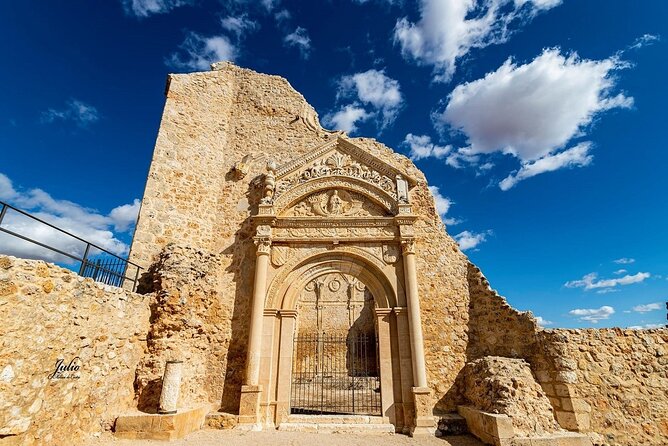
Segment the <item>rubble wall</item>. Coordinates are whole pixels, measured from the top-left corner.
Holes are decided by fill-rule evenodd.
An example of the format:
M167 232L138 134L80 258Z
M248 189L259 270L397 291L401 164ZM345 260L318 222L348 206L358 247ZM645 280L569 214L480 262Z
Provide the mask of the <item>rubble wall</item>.
M600 435L601 444L632 446L637 445L668 445L668 329L643 330L601 329L563 330L543 330L538 336L539 346L534 363L536 376L552 402L557 416L585 431L593 431Z
M54 445L75 444L86 436L111 429L116 415L135 407L133 382L137 365L145 351L150 312L148 297L96 283L57 266L39 261L0 256L0 444L29 445ZM61 358L66 368L72 362L72 369L53 376L57 363Z

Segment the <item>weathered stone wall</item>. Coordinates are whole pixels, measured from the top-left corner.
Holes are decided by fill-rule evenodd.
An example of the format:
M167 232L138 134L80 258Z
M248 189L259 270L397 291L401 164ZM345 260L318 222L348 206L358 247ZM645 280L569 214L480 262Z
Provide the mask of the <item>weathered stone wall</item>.
M237 411L239 395L245 360L245 351L242 347L247 339L247 315L243 312L240 319L234 319L234 301L226 298L225 289L221 283L219 271L223 262L220 255L209 254L192 248L169 243L164 249L142 283L140 291L151 292L154 297L152 308L152 321L148 337L148 353L138 366L136 384L139 410L156 412L161 389L161 380L165 362L169 360L184 360L179 407L187 407L205 403L215 403L230 411Z
M110 429L116 416L133 407L135 369L146 348L145 337L148 330L150 310L147 297L95 283L90 279L83 279L70 271L45 262L0 256L0 444L41 445L74 444L86 435ZM75 372L79 379L50 379L59 358L67 365L77 356L80 369Z
M576 426L602 435L601 443L615 445L668 445L668 329L640 330L602 329L581 330L546 330L539 333L540 348L534 361L537 377L552 402L557 414Z

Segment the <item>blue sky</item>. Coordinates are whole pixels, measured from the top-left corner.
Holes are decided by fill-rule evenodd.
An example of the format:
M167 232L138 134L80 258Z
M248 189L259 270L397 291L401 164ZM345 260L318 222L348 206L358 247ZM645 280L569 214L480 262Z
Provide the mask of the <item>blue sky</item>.
M511 305L540 315L547 327L649 326L665 323L664 303L668 296L668 220L665 129L668 94L664 78L668 67L668 3L662 0L638 3L604 0L347 0L306 2L283 0L110 0L103 2L0 2L0 82L5 86L0 102L0 199L32 212L119 253L126 252L146 177L163 105L166 73L204 70L211 61L226 59L258 71L284 76L316 108L326 127L346 129L353 136L372 136L413 159L427 174L450 233ZM4 249L19 254L22 250L3 238Z

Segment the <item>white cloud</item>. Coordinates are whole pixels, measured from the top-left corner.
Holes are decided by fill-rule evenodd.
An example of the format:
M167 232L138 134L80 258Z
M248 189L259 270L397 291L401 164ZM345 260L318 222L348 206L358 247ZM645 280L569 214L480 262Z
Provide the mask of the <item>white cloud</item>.
M230 15L221 19L221 25L223 29L234 34L239 39L246 33L257 29L259 25L256 21L249 19L247 14L242 14L238 16L234 16Z
M128 15L133 15L142 18L155 14L161 14L169 12L174 9L182 6L192 4L192 0L122 0L122 4L125 12Z
M664 304L660 302L646 304L634 306L631 310L635 312L644 313L659 310L665 308Z
M449 96L446 108L439 119L453 128L464 132L468 136L469 153L491 153L499 151L512 154L524 161L532 161L543 157L562 147L591 123L597 113L617 107L630 107L633 99L620 94L611 97L611 88L615 85L610 73L627 65L614 58L597 61L581 59L575 54L565 57L556 49L548 49L530 63L518 66L509 59L497 70L488 74L484 78L457 86Z
M458 242L459 246L462 251L475 248L480 244L486 241L488 235L491 235L492 232L488 230L480 233L476 233L468 231L464 231L454 236L454 239Z
M296 47L300 52L301 58L308 59L311 49L311 40L306 29L302 27L298 27L291 33L287 34L284 38L284 42L287 46L292 47Z
M595 324L602 320L609 319L610 316L615 313L614 307L609 306L603 306L597 309L576 309L569 311L569 315L578 316L580 321L587 321L591 322Z
M370 106L379 112L382 117L381 127L384 127L394 121L403 103L399 82L387 76L383 70L370 69L370 70L341 77L339 84L339 96L348 97L346 96L355 95L361 103Z
M354 105L346 105L336 112L331 114L325 115L323 119L326 125L331 126L335 129L344 131L348 133L354 133L357 129L357 123L362 122L373 116L373 114L367 112L364 108Z
M523 162L519 171L508 176L499 183L500 190L506 191L516 185L520 181L547 172L555 171L565 167L581 167L589 165L594 157L588 152L591 146L591 142L582 142L571 148L553 155L547 155L535 161L529 162Z
M135 199L132 203L119 206L115 208L110 212L109 217L116 231L124 232L133 227L136 223L141 204L140 199Z
M423 135L415 135L411 133L406 135L403 144L408 146L411 150L409 155L412 160L418 160L429 157L442 158L446 156L452 149L452 145L439 146L431 142L431 136Z
M546 326L553 325L553 322L545 319L543 317L539 316L535 316L535 318L537 322L540 327L544 327Z
M7 201L21 209L29 211L33 215L81 238L119 255L127 254L129 246L115 235L111 229L121 232L132 231L139 208L139 200L135 199L132 204L123 205L115 208L107 215L66 200L55 199L42 189L16 190L8 176L0 173L0 199ZM7 229L61 250L82 257L85 245L79 241L9 209L2 224L3 228ZM36 245L3 233L0 237L1 252L19 257L41 259L58 262L67 260L64 256L48 251Z
M639 325L629 326L628 329L642 330L647 329L652 329L665 328L666 324L647 323L649 324Z
M180 50L172 54L166 61L167 64L179 69L187 69L204 71L209 69L212 62L227 61L233 61L237 56L238 50L228 37L223 35L218 35L207 37L194 32L189 32L184 41L180 46Z
M467 157L498 152L510 154L518 158L523 165L517 175L510 175L502 187L505 191L520 180L559 168L588 165L592 159L589 142L582 142L568 149L564 149L572 139L583 136L587 128L600 113L615 108L630 108L634 100L621 93L615 95L611 92L615 84L613 72L629 66L615 57L597 61L582 59L575 54L565 56L556 48L546 50L532 61L520 66L509 59L499 68L480 79L456 86L449 96L445 110L433 114L437 125L461 132L467 137L467 146L450 155L456 163L455 154ZM470 158L474 164L479 160Z
M623 257L625 258L620 258L612 261L615 263L618 264L631 264L635 262L635 259L631 258L627 258Z
M394 39L401 47L403 56L434 67L435 80L449 80L455 71L457 61L467 54L472 48L482 48L489 45L506 41L511 33L511 25L515 22L526 21L539 11L549 9L560 4L561 0L436 0L420 0L420 20L416 23L412 23L405 17L397 21L394 32Z
M450 198L443 196L437 186L429 186L428 188L432 194L434 198L436 210L441 217L443 221L446 225L455 225L461 223L460 219L450 217L449 219L446 215L449 212L450 208L454 203Z
M628 275L618 278L597 280L598 277L597 273L590 273L582 277L582 279L566 282L564 286L571 288L583 288L587 290L603 288L612 288L619 285L623 286L641 282L650 277L650 273L644 272L640 272L633 275Z
M660 38L658 35L644 34L644 35L636 39L633 44L629 46L629 49L639 49L651 45L660 40Z
M100 119L100 115L97 109L93 106L76 99L70 98L62 109L55 109L51 108L41 114L41 121L45 123L52 123L58 120L67 121L71 121L81 127L85 127L92 123L96 122Z
M614 271L614 273L612 274L619 275L629 272L625 269L621 269Z

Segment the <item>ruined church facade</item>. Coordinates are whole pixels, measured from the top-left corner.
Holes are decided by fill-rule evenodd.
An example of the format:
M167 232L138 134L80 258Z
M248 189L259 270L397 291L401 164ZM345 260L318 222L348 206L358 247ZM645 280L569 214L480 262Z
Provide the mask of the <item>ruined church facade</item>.
M286 80L219 62L208 72L168 75L166 100L129 258L144 268L137 291L102 285L51 263L0 255L0 446L78 444L105 431L126 438L176 438L198 428L289 429L334 421L367 422L362 428L415 435L447 434L467 429L486 443L499 446L562 445L658 446L668 444L668 331L664 329L541 330L532 314L515 310L493 290L479 269L462 253L439 217L424 174L408 159L371 138L353 138L321 128L315 111ZM180 387L173 381L163 387L178 391L177 414L156 415L167 362L182 370ZM74 380L50 379L55 362L80 359L81 374Z
M210 402L217 410L237 414L240 425L279 429L293 414L362 413L377 415L403 433L433 435L440 415L460 412L478 436L497 444L500 427L484 433L482 412L510 415L513 423L507 436L526 437L562 432L589 433L591 438L602 438L598 432L614 431L654 438L668 435L668 421L648 406L665 406L665 397L646 391L642 408L628 421L626 403L615 402L615 384L594 376L606 375L594 350L612 351L641 342L633 331L541 330L531 314L515 311L493 289L447 233L423 173L407 158L369 138L354 138L322 128L315 111L286 80L220 62L209 72L169 75L163 115L132 248L131 261L151 266L139 291L156 295L145 355L137 367L135 387L139 407L154 405L162 364L172 358L185 359L182 405ZM667 333L660 329L643 339L646 354L664 349ZM622 366L629 378L646 385L634 362ZM664 358L664 367L650 367L653 383L667 383ZM357 407L350 405L350 389L358 388ZM642 424L641 419L652 419L652 428Z

